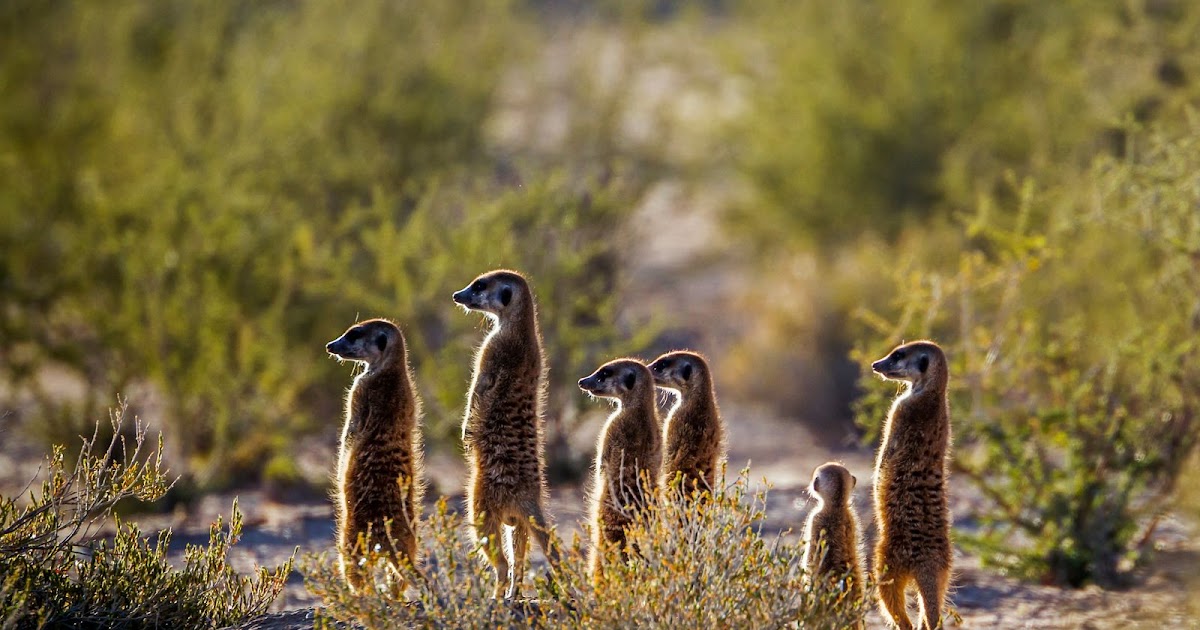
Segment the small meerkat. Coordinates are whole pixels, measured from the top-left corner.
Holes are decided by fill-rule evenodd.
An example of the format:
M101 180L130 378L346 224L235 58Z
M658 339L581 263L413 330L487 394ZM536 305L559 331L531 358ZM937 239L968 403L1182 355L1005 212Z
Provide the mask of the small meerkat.
M648 365L656 386L674 392L676 400L667 417L664 427L663 466L661 484L665 487L678 477L682 477L685 496L696 486L701 490L716 492L717 476L721 461L725 458L725 430L717 403L709 364L701 354L688 351L677 351L664 354Z
M885 357L872 364L873 371L886 379L904 382L906 387L893 403L884 427L875 472L875 510L880 530L875 552L875 568L882 610L900 629L912 629L905 607L905 593L908 582L915 582L918 591L923 628L931 630L939 627L951 571L950 517L947 498L947 459L951 433L947 396L948 364L943 350L932 341L916 341L899 346Z
M466 502L467 516L496 574L495 597L517 598L523 581L529 536L531 532L552 566L558 566L559 554L551 542L544 455L544 427L545 376L543 351L533 294L526 279L515 271L497 270L480 275L465 288L453 294L453 300L467 310L485 313L492 320L492 328L477 353L462 428L462 437L470 469Z
M808 517L804 533L805 547L803 562L810 579L836 580L835 584L848 593L851 603L863 598L863 576L859 556L858 521L852 506L852 496L857 480L842 464L830 462L815 468L809 491L812 496L818 500L818 506Z
M653 378L648 368L637 359L617 359L604 364L591 375L580 380L579 387L592 396L613 399L618 407L608 418L598 438L591 502L592 544L589 560L589 572L596 577L605 553L605 547L616 547L626 557L626 530L641 509L651 501L658 485L662 460L662 440Z
M422 439L419 423L421 402L414 387L403 335L396 325L384 319L370 319L351 326L342 336L326 345L326 351L340 359L363 363L366 369L356 377L348 395L337 472L338 542L341 571L353 590L360 593L368 584L370 569L361 560L372 547L384 549L392 568L389 572L394 594L402 593L405 583L399 567L415 565L417 557L416 530L423 492Z

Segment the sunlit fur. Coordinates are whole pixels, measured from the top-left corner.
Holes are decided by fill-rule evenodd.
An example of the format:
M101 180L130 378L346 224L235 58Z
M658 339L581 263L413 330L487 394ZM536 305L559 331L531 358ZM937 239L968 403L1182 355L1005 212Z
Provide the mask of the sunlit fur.
M422 440L419 423L421 407L407 360L405 341L399 328L387 320L373 319L356 324L326 346L328 352L342 360L360 362L365 368L356 376L348 395L337 470L338 544L342 572L353 590L360 593L368 584L371 568L364 563L365 551L377 548L389 559L391 587L396 595L403 591L404 581L399 570L401 566L414 564L417 558L416 527L419 517L423 489Z
M863 576L859 554L859 525L852 504L853 491L857 480L843 465L830 462L815 469L809 491L818 502L818 507L809 515L804 532L805 549L803 561L810 580L816 580L820 588L834 588L848 592L847 604L851 604L863 598Z
M543 451L545 382L544 357L533 295L525 278L513 271L499 270L481 275L454 296L454 301L468 310L486 313L493 326L477 353L461 432L469 466L466 503L468 519L475 527L475 534L496 574L495 597L518 597L523 580L529 535L533 535L553 566L558 564L558 554L551 542Z
M686 497L698 486L701 490L716 491L717 476L725 456L725 428L716 399L710 365L702 355L689 351L676 351L662 355L648 366L657 387L674 392L676 400L665 421L663 433L664 438L662 480L662 485L680 480Z
M932 341L918 341L902 345L872 365L873 370L885 378L907 383L906 390L894 401L885 424L875 472L875 505L879 536L875 551L875 569L883 615L902 629L912 628L905 609L905 592L909 582L914 582L918 591L923 628L938 628L951 572L950 517L947 498L947 459L951 436L947 397L948 367L944 351Z
M591 375L578 381L580 388L593 396L611 399L618 403L616 410L609 416L598 437L593 484L590 494L590 516L592 544L589 560L589 571L597 579L605 559L609 553L618 553L623 558L627 557L626 531L640 510L649 504L657 488L662 461L662 440L653 379L648 368L636 359L618 359L604 364Z

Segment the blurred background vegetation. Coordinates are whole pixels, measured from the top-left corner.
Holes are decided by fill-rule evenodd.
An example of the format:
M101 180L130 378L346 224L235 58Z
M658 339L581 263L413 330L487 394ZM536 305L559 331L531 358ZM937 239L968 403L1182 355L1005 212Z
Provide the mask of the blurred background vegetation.
M993 0L610 2L366 0L349 7L317 1L9 2L0 7L0 412L45 443L73 443L119 394L166 434L169 465L202 491L255 482L304 483L293 450L302 438L333 444L348 376L321 348L357 318L386 315L404 326L425 404L429 447L452 452L481 321L456 310L447 297L481 271L500 266L521 268L535 283L551 369L549 449L558 479L578 476L591 454L570 442L583 420L574 381L608 357L690 344L710 353L720 368L723 401L752 402L809 425L832 445L872 437L892 388L876 384L858 368L900 340L932 335L953 352L959 470L987 497L976 547L995 563L1047 581L1116 583L1164 504L1175 497L1195 443L1200 315L1200 121L1200 5L1186 0Z

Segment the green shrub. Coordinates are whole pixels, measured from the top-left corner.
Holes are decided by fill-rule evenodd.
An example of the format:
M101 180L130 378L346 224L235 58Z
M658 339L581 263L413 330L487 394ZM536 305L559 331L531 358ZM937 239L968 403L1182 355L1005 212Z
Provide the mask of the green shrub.
M228 526L219 519L211 526L209 546L188 546L178 569L167 561L170 529L148 537L134 524L117 520L112 509L123 500L154 501L164 496L170 485L160 463L161 437L154 453L143 452L145 430L137 423L129 440L122 435L125 411L124 404L110 416L113 437L106 446L98 439L100 424L91 439L85 440L76 464L70 470L64 462L65 448L58 445L48 459L43 483L26 501L0 496L0 592L0 624L4 627L147 627L218 627L238 623L264 612L281 592L292 562L272 570L261 568L255 577L237 576L225 558L241 534L242 517L235 500ZM111 539L97 538L96 527L113 517L116 531Z
M977 195L994 193L1009 168L1028 175L1059 163L1086 163L1096 152L1124 149L1114 123L1129 115L1144 121L1181 108L1180 91L1196 96L1188 84L1163 78L1163 63L1185 77L1196 69L1183 51L1194 45L1199 13L1191 3L1173 3L1173 14L1116 0L1059 2L907 0L892 2L783 2L749 3L738 8L729 54L737 74L745 79L748 107L742 120L731 129L736 163L751 185L732 224L772 252L795 245L846 241L870 229L893 237L907 224L970 207Z
M0 81L15 88L0 112L0 332L15 343L0 355L0 372L16 392L33 397L32 414L69 422L32 422L60 440L84 430L73 419L96 412L115 391L155 404L179 461L170 463L205 489L256 480L276 453L287 453L296 436L338 423L347 373L324 357L323 344L362 315L395 318L408 334L433 440L455 435L476 333L447 297L478 273L497 266L518 267L530 276L538 293L552 363L550 444L565 444L562 412L579 398L560 394L599 353L637 350L632 323L615 327L622 250L613 238L632 205L629 176L609 176L602 183L576 171L524 170L484 142L504 74L527 54L531 26L508 1L455 2L371 0L350 10L325 3L61 3L14 3L1 10ZM42 378L56 369L81 388L78 398ZM558 447L555 462L578 463Z
M747 497L747 480L744 473L733 485L705 503L690 506L679 501L661 503L633 526L629 539L640 549L640 557L624 563L615 561L606 566L604 579L594 583L587 573L586 552L577 536L556 572L534 579L535 598L513 602L492 599L494 576L466 535L462 519L448 513L445 498L419 531L426 554L419 578L414 576L408 603L397 602L383 591L357 596L351 594L328 557L309 557L303 565L309 589L323 600L327 621L356 622L369 628L407 625L414 627L505 627L512 626L601 628L616 627L784 627L797 623L806 628L846 628L862 617L865 603L844 601L837 592L819 594L803 582L802 547L761 533L765 494Z
M1139 534L1168 509L1183 468L1200 437L1200 358L1200 266L1200 193L1194 179L1200 168L1199 126L1194 121L1179 130L1135 135L1127 159L1100 159L1084 178L1041 190L1030 182L1015 186L1016 212L1003 214L984 202L963 233L958 265L948 268L915 266L896 269L892 318L868 312L861 318L876 341L860 346L853 357L862 366L899 340L930 336L946 346L952 362L951 404L956 442L953 467L984 495L980 532L965 539L989 561L1023 576L1060 584L1119 584L1144 549ZM859 421L877 429L895 388L879 386L865 373Z

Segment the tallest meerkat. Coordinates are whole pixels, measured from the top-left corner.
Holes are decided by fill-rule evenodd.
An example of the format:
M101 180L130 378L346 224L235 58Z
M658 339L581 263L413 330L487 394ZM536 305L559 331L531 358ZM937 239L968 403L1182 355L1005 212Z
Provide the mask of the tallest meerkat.
M947 455L951 437L947 396L948 366L944 351L934 342L918 341L899 346L888 355L872 364L872 370L887 379L906 382L907 388L894 402L885 424L875 472L875 504L880 533L876 548L875 565L879 594L884 614L903 630L912 629L905 607L905 591L909 581L916 581L924 627L931 630L939 627L951 569L950 518L947 500Z
M550 563L557 564L558 554L552 547L546 510L547 494L543 453L543 410L545 395L544 358L533 295L525 278L514 271L498 270L479 275L469 286L453 294L454 301L467 309L486 313L494 325L478 352L461 433L470 469L466 504L468 516L497 575L495 597L517 597L522 582L528 539L531 530ZM502 529L511 542L512 558L508 557L509 544L500 545Z

